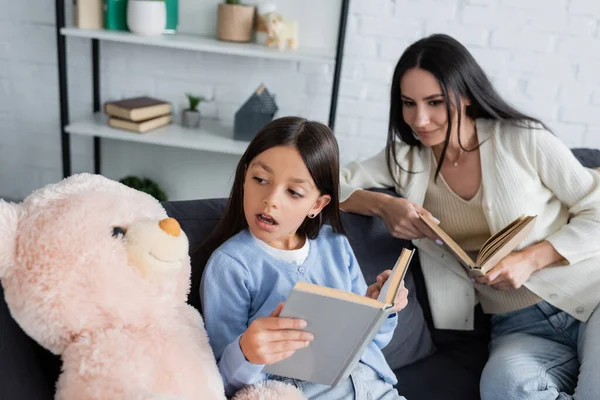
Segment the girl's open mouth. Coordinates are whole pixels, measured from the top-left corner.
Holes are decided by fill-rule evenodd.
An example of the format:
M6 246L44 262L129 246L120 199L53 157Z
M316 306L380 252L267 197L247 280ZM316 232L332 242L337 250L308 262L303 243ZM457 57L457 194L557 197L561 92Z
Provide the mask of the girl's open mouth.
M257 216L258 220L265 223L269 225L277 225L278 223L271 216L267 214L261 213L262 214L257 214Z
M276 230L278 225L277 221L272 217L267 214L261 213L256 215L256 223L259 229L269 232Z

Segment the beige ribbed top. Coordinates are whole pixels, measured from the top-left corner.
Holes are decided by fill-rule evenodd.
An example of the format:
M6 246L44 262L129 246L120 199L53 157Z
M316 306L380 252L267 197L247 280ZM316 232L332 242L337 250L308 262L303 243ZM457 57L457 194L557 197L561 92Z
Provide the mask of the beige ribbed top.
M452 190L444 179L441 172L436 182L434 180L437 163L431 151L432 167L430 173L430 183L426 191L423 207L440 220L440 225L473 260L480 248L491 235L485 216L482 203L482 186L480 186L475 196L468 200L463 199ZM478 299L485 313L504 313L521 309L537 303L542 300L524 286L515 290L505 291L497 290L487 285L474 283Z
M521 215L537 215L536 224L531 234L520 244L519 249L546 240L568 261L569 265L548 266L533 273L525 283L527 288L544 300L581 321L586 322L600 303L600 199L600 173L585 168L556 136L538 126L526 127L515 122L504 122L476 119L477 126L483 187L482 194L483 211L490 231L493 235ZM419 258L428 294L434 326L440 329L471 330L474 325L474 310L477 294L463 267L444 249L428 239L413 239L413 243L419 250ZM430 185L429 172L432 167L430 149L424 146L411 146L400 142L395 155L401 165L393 167L390 174L385 150L366 160L351 163L340 171L340 201L345 201L353 192L362 188L394 188L397 193L415 204L423 205L426 191Z

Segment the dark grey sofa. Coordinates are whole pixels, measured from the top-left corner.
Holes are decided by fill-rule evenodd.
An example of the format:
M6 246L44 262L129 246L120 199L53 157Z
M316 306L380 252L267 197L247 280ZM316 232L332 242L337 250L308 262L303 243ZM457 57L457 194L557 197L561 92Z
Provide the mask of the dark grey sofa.
M479 377L487 356L487 348L489 337L489 320L480 310L476 309L476 330L467 332L439 330L432 328L429 305L418 258L415 257L406 278L406 285L409 290L409 305L399 315L399 324L393 339L384 352L399 379L398 390L410 400L452 399L461 400L479 399ZM54 386L60 367L60 360L36 344L25 335L11 317L4 301L3 291L0 285L0 400L25 399L49 400L53 398ZM382 221L378 219L351 214L343 214L343 221L351 244L359 261L367 282L373 282L377 274L393 264L402 247L411 247L410 242L393 238L388 234ZM215 225L225 204L225 199L213 199L164 203L164 207L170 215L179 221L189 238L191 246L201 241ZM193 267L192 286L189 303L201 310L198 293L201 274L208 255L196 252L192 258ZM600 167L600 151L588 149L574 149L575 156L587 167Z

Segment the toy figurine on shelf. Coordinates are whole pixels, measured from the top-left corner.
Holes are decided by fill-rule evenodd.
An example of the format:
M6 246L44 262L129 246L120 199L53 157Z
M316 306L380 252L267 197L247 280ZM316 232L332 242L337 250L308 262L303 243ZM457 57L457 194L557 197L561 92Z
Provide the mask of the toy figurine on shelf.
M274 12L269 12L264 17L264 22L268 32L267 45L270 47L276 47L281 50L286 47L290 49L296 49L298 46L298 22L294 20L285 20L281 14Z

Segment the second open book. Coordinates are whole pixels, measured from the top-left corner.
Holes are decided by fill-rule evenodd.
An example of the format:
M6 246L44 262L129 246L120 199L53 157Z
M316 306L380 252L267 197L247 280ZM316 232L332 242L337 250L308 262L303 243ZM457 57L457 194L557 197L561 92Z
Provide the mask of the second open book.
M472 260L467 254L447 233L443 231L433 219L424 215L418 215L421 219L440 239L446 246L457 258L472 276L484 275L500 261L509 254L529 235L535 224L536 216L521 216L491 237L484 243L477 255L476 260Z
M280 314L280 317L300 318L308 321L305 330L314 334L314 339L307 347L296 351L291 357L265 367L263 372L271 374L334 386L348 377L373 339L389 316L413 254L413 250L403 249L390 275L376 299L353 293L299 281L291 291Z

